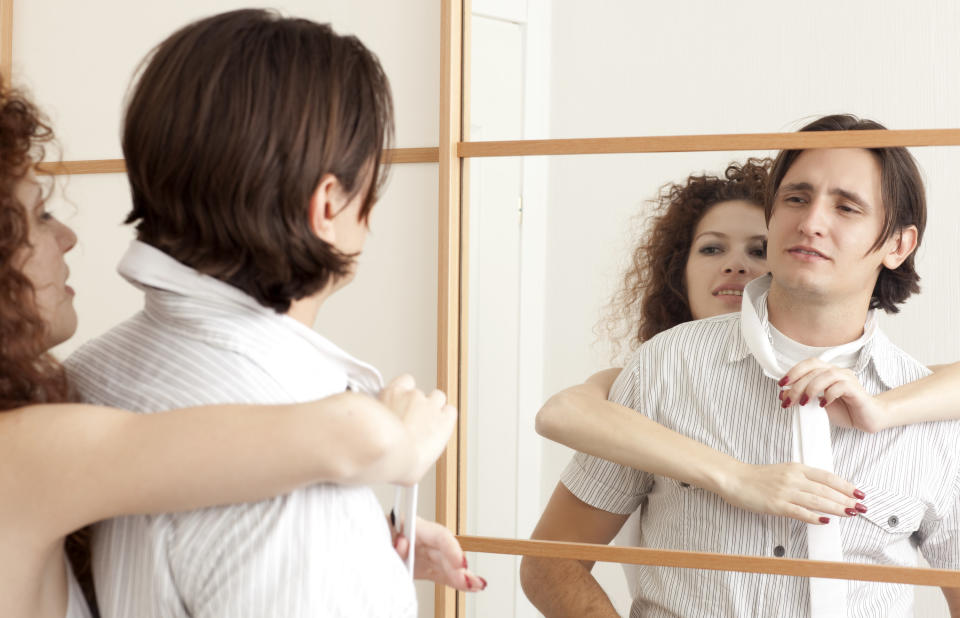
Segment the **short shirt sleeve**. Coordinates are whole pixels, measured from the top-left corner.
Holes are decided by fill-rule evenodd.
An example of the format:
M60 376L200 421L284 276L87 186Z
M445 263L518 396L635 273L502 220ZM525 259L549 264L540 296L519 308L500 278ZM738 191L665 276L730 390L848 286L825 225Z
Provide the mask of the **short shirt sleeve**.
M616 514L629 514L637 509L653 486L653 474L611 462L602 458L577 452L563 472L560 480L578 499L596 508ZM643 353L646 346L642 346L621 372L610 391L609 400L636 410L651 410L653 401L649 394L654 386L643 379Z

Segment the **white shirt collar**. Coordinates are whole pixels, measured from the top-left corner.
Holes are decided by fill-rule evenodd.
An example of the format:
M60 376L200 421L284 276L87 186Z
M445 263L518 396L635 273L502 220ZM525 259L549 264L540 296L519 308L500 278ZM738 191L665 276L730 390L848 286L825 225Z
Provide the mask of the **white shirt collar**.
M294 319L262 305L243 291L222 281L201 273L148 244L134 239L116 269L131 284L145 292L148 307L162 312L162 318L178 319L178 310L185 309L184 314L196 318L191 325L202 331L209 325L195 317L206 314L221 316L235 314L252 317L261 325L273 324L279 334L291 334L320 353L346 374L351 388L375 395L382 387L382 379L376 368L353 357L317 332ZM263 361L272 363L284 372L295 374L312 371L298 358L277 342L267 341L267 346L258 346L257 353ZM219 328L213 336L217 341L223 341L223 333ZM256 336L263 336L263 332L258 332Z
M780 366L772 344L767 303L772 276L768 274L750 282L744 289L740 324L741 348L733 350L734 356L752 354L770 378L777 372L776 380L791 368ZM877 311L871 309L867 315L862 336L855 341L826 349L818 356L829 363L835 357L852 354L861 351L859 360L856 364L854 371L861 371L872 356L872 341L879 331Z

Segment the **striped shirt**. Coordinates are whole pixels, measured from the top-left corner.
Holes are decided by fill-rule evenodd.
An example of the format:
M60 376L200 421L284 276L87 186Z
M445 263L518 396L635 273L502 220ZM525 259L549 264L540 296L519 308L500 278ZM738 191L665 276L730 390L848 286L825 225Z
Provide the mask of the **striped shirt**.
M92 618L92 614L82 590L76 578L69 560L64 556L66 568L68 591L67 610L64 618Z
M633 355L611 390L610 399L648 415L651 419L750 464L770 464L792 460L792 410L781 409L776 381L765 376L742 339L738 312L683 324L652 338ZM939 422L895 428L871 435L856 430L832 427L831 435L836 472L865 492L866 514L840 520L844 560L858 563L918 566L917 546L933 567L960 569L960 465L956 446L960 443L960 422ZM733 507L714 494L696 487L578 453L563 472L562 483L582 501L611 513L627 514L641 508L639 542L645 547L747 555L807 558L805 525L795 520L753 513ZM644 567L637 568L631 616L809 616L809 586L806 578L703 570ZM877 332L862 348L853 370L868 393L876 394L922 377L929 372ZM847 583L850 617L913 616L912 586L852 581ZM768 324L765 303L757 311L764 325Z
M370 488L323 484L257 503L203 509L186 513L123 517L99 525L94 538L94 568L99 605L104 618L218 617L416 616L416 597L410 576L393 548L383 511ZM135 242L120 264L120 272L145 291L145 309L76 352L66 363L72 383L86 402L148 412L215 403L285 403L318 399L351 388L375 393L380 387L380 375L293 319L263 307L234 287L200 274L147 245Z

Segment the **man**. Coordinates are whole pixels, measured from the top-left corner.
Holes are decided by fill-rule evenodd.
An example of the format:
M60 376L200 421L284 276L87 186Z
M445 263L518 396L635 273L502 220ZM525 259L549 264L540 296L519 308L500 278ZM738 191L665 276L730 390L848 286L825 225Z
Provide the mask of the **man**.
M221 402L276 403L312 400L349 389L375 394L382 384L378 373L311 330L321 303L351 280L381 182L381 156L393 130L390 87L377 59L355 38L336 35L328 26L247 9L215 16L184 27L158 46L135 87L124 119L123 145L134 200L128 223L136 223L138 236L119 266L121 274L145 292L145 310L79 350L67 364L82 399L142 412ZM107 617L416 616L416 599L410 576L394 549L382 508L369 488L320 485L263 502L168 515L126 517L106 523L96 532L94 566L101 612ZM442 393L430 397L442 406Z
M914 380L929 372L898 349L877 328L873 308L892 312L918 288L913 256L925 226L925 202L919 170L905 148L781 151L773 167L766 209L768 228L767 262L772 275L753 281L745 291L743 306L755 312L762 334L784 372L804 359L836 352L835 364L852 371L866 391L874 394ZM761 366L739 313L679 325L644 344L623 370L610 393L611 400L645 413L656 421L752 464L777 463L793 459L793 404ZM960 429L957 423L928 423L871 434L833 427L831 438L836 474L851 481L867 495L855 516L839 522L845 561L916 566L915 544L934 567L960 569ZM615 536L631 512L641 507L641 541L647 547L796 558L808 557L806 526L800 522L742 511L696 487L578 453L566 469L538 525L533 538L607 543ZM801 616L810 614L810 582L805 578L650 567L639 569L631 616ZM590 572L592 562L524 558L520 575L526 595L548 616L610 616L617 614ZM851 616L912 616L912 587L866 582L848 582L845 599ZM882 125L848 116L831 116L813 122L802 130L882 129ZM955 589L943 589L954 616L960 616L960 596Z

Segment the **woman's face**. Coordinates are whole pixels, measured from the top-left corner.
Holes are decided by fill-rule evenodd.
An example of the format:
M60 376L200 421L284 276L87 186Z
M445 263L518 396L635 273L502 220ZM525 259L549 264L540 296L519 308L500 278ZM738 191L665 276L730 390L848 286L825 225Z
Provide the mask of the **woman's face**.
M77 238L73 231L53 217L47 210L42 189L31 171L16 185L15 196L26 210L29 229L29 247L24 248L18 259L24 260L20 264L21 271L34 286L38 311L48 326L46 350L68 339L76 331L77 317L73 304L74 290L65 283L70 273L63 256L75 245Z
M743 287L751 280L766 273L763 243L766 237L766 226L762 207L741 199L717 203L709 209L697 224L685 269L685 281L688 300L693 318L700 319L740 310Z

